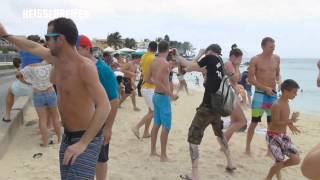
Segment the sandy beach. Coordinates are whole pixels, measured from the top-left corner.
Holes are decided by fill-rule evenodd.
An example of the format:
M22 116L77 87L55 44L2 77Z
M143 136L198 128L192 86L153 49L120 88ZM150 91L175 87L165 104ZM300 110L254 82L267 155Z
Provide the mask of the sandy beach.
M133 134L130 129L134 124L138 122L145 113L146 107L143 98L137 98L137 104L143 110L139 112L134 112L129 98L124 103L118 113L114 126L110 149L109 172L108 179L113 180L178 180L181 174L189 174L191 170L187 139L188 128L194 116L196 107L199 105L202 99L202 93L197 91L192 91L192 95L188 96L183 92L180 93L180 99L172 103L173 111L173 116L172 129L169 136L168 149L169 157L177 161L170 163L161 163L158 158L153 158L149 157L150 145L150 139L138 140ZM232 179L243 180L262 180L266 175L269 168L274 161L265 156L267 147L263 131L266 126L266 121L264 116L263 123L259 125L258 131L255 135L252 144L253 155L250 157L244 154L245 143L246 139L246 133L235 133L230 142L230 147L234 161L238 169L232 174L225 173L225 166L226 162L225 157L219 150L219 146L211 128L212 127L208 127L200 147L200 171L202 180L228 180ZM39 147L40 137L37 133L37 124L30 125L30 122L37 122L37 117L33 107L29 107L26 114L26 122L14 139L4 157L0 162L1 166L0 171L0 180L55 180L60 179L59 172L58 154L59 144L52 145L47 148ZM302 158L314 145L319 143L318 134L320 131L320 125L319 116L310 115L300 112L301 117L297 124L302 133L297 136L291 135L292 140L299 150ZM288 168L282 171L284 180L301 180L305 179L300 172L300 166ZM40 152L44 155L34 160L33 155ZM160 145L158 141L157 148L160 153ZM248 120L250 112L246 111Z

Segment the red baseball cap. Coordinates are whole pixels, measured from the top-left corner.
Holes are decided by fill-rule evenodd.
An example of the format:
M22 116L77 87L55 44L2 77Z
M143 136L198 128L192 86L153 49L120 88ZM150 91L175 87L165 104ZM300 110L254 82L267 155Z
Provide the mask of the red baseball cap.
M78 37L76 45L78 47L82 46L86 47L91 48L93 47L91 42L89 38L88 37L84 35L82 35L78 36Z

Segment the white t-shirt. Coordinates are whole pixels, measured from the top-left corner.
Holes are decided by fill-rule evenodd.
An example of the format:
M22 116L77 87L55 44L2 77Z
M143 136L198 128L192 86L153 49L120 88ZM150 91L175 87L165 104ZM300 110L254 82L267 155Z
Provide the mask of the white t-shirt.
M32 85L32 87L38 90L42 91L47 89L50 87L52 87L52 83L50 83L50 73L52 69L53 68L51 64L43 63L38 64L40 65L34 65L36 66L31 65L27 66L20 70L20 71L23 76L24 80Z

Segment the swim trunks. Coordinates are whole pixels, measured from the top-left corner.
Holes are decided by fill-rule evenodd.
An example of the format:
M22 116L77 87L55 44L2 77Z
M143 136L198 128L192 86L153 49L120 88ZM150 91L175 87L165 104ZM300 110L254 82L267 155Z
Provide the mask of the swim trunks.
M171 129L171 120L172 116L171 107L171 100L170 96L168 96L162 93L156 92L155 92L153 96L154 112L154 124L157 125L161 125L165 128L169 130Z
M73 180L94 179L98 157L100 152L103 141L102 131L99 131L97 134L89 144L84 152L78 156L73 164L65 165L63 164L64 154L68 147L78 142L81 138L85 131L79 131L71 132L65 129L62 140L59 153L60 164L60 168L61 180Z
M252 122L261 122L261 118L264 112L266 112L267 116L267 122L271 122L271 108L273 104L277 99L277 94L275 93L271 96L267 95L265 92L259 91L255 91L252 102Z
M131 94L133 90L131 79L126 77L123 77L123 82L125 89L125 94Z
M288 156L292 154L298 154L298 151L294 145L291 141L291 138L283 133L279 133L271 131L267 131L266 140L267 138L268 146L269 148L276 161L276 162L280 162L284 161L286 155Z
M107 144L102 145L98 160L99 163L103 163L108 161L109 159L109 143Z

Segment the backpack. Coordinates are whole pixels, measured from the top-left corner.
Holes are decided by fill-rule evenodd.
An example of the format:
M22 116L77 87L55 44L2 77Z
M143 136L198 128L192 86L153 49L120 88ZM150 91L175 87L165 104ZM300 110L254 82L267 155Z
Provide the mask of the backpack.
M236 97L235 93L233 89L230 84L229 80L232 75L231 76L227 75L226 74L223 61L219 58L222 65L223 73L224 75L221 81L219 89L215 93L211 93L211 106L213 111L219 113L222 117L230 116L234 108L234 105Z

